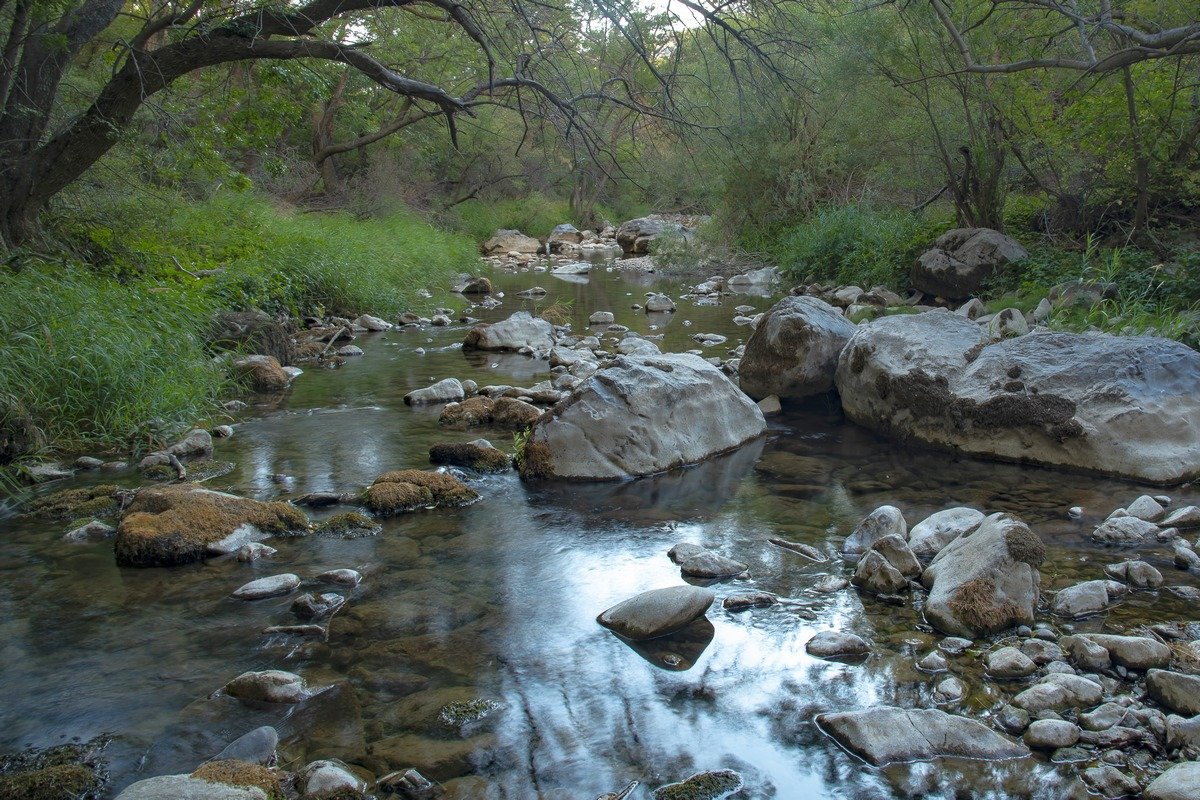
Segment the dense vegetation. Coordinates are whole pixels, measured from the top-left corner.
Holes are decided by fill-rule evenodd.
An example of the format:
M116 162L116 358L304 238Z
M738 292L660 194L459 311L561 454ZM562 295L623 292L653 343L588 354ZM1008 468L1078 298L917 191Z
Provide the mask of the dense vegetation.
M957 224L1003 228L1026 244L1033 256L991 287L990 300L1029 305L1063 279L1112 280L1121 299L1058 324L1161 332L1196 343L1200 201L1200 18L1191 0L1082 0L1069 6L1037 0L923 0L907 3L770 1L639 5L621 0L494 4L491 0L261 4L251 1L0 0L0 239L4 244L0 322L7 358L0 362L0 428L28 429L44 447L143 444L210 412L224 378L205 347L209 319L218 308L254 308L285 313L394 313L471 263L473 242L504 226L543 236L560 221L589 226L656 211L712 214L700 244L704 251L779 263L792 279L904 287L909 263L937 234Z

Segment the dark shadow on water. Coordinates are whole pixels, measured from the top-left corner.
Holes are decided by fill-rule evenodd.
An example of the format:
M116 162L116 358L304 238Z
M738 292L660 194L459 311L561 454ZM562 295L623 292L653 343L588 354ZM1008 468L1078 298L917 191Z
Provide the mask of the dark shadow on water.
M702 617L681 630L667 636L640 642L635 642L617 637L632 650L652 665L667 670L679 672L691 669L696 663L715 637L715 628L707 618Z

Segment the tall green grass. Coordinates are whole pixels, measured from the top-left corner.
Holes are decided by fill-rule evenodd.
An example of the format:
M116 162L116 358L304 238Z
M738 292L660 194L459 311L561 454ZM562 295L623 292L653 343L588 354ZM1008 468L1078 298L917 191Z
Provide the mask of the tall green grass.
M288 213L253 195L228 193L203 201L141 194L126 199L97 201L54 219L49 239L35 250L10 253L0 271L0 445L11 426L36 429L43 450L124 450L155 446L213 411L227 379L208 351L206 337L216 311L257 308L269 312L393 315L430 302L419 298L420 291L446 289L458 272L474 270L478 253L470 239L439 230L410 212L364 221L341 215Z

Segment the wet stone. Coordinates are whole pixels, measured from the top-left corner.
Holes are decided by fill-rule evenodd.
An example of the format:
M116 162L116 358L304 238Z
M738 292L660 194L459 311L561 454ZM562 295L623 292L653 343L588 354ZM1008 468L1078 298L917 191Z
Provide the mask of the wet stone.
M718 579L735 577L747 571L747 565L710 551L706 551L688 559L680 564L681 572L684 576L703 579Z
M725 597L722 604L725 609L731 611L742 611L750 608L770 606L778 603L778 599L775 595L768 592L749 592Z
M245 563L250 563L262 558L268 557L277 553L277 549L260 542L251 542L241 547L237 552L236 557L237 561Z
M948 669L948 663L945 657L939 652L932 651L919 660L916 666L921 671L934 674L947 671Z
M1194 800L1200 796L1200 761L1190 761L1174 765L1145 787L1142 800Z
M1063 720L1041 719L1032 722L1024 733L1023 740L1031 749L1050 750L1073 746L1080 739L1080 729L1072 723Z
M1145 561L1125 561L1105 566L1105 573L1112 579L1128 583L1132 588L1143 589L1157 589L1163 585L1163 577L1160 571Z
M325 797L340 791L365 792L368 787L365 781L357 776L341 761L334 759L326 759L312 762L299 771L294 782L305 798Z
M321 573L316 576L316 580L332 583L352 588L357 586L362 581L362 576L358 571L346 568L330 570Z
M808 641L805 646L806 652L810 655L822 658L840 658L864 656L870 652L870 646L866 641L853 633L829 630L819 632Z
M1038 666L1026 655L1015 647L1007 646L989 653L986 660L986 668L989 675L995 678L1006 679L1021 678L1033 674Z
M681 564L698 555L707 552L706 548L696 544L684 542L674 545L668 552L668 556L675 564Z
M1101 765L1084 770L1082 776L1084 783L1105 800L1117 800L1124 797L1137 796L1141 790L1140 785L1131 777L1115 767L1107 765Z
M285 595L290 593L299 587L301 582L299 577L294 574L287 573L258 579L245 584L234 591L231 596L243 600L255 600Z
M1038 638L1032 638L1024 640L1019 649L1039 666L1063 659L1063 653L1058 644ZM1050 632L1050 637L1057 639L1056 635Z
M686 585L648 591L626 600L602 612L597 619L600 624L629 639L637 641L664 636L682 629L694 620L704 615L716 597L710 590Z
M695 774L681 782L667 785L656 789L651 796L655 800L720 800L741 789L743 785L743 778L737 772L730 770L719 770Z
M1012 741L975 720L934 709L915 710L890 707L875 707L866 710L823 714L816 716L819 727L846 749L875 766L945 757L979 758L993 760L1024 757L1030 753L1025 746Z
M272 765L276 758L276 751L279 740L277 731L272 726L263 726L248 732L232 742L213 758L214 761L231 760L241 761L255 764Z
M1080 726L1086 731L1100 731L1107 730L1121 723L1125 718L1128 712L1127 708L1115 702L1108 702L1091 711L1080 714L1079 719Z
M239 699L254 702L289 704L298 702L307 696L306 684L303 678L293 673L279 670L245 672L234 679L224 687L227 694Z
M997 723L1002 730L1014 735L1022 733L1030 724L1030 714L1024 709L1011 705L1005 705L997 715Z
M1200 714L1200 676L1186 674L1158 669L1150 669L1146 676L1146 685L1150 698L1170 711L1189 716Z
M334 593L325 593L318 595L307 593L294 600L291 606L292 613L303 620L319 620L331 616L344 605L346 601L344 596Z
M967 694L967 686L962 680L954 676L948 676L942 680L935 686L934 691L935 700L941 703L950 703L959 701Z
M819 580L813 587L813 591L820 593L832 593L840 591L846 588L849 584L849 580L843 577L834 575L826 575Z
M960 655L974 644L971 640L960 637L949 636L942 639L938 644L939 649L951 655Z

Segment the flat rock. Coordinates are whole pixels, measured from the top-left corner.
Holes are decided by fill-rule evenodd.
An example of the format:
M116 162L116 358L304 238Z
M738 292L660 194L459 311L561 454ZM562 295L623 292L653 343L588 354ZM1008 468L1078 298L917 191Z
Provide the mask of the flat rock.
M468 332L463 345L464 349L473 349L489 351L507 351L516 352L526 348L548 351L554 344L554 333L552 324L545 320L531 316L528 312L521 311L500 322L478 324Z
M993 760L1019 758L1029 755L1029 749L976 721L934 709L917 710L883 706L857 711L820 714L815 718L820 728L851 753L876 766L900 762L922 761L942 757L955 757Z
M778 596L768 592L749 592L728 596L723 599L722 604L725 609L731 611L740 611L755 607L765 607L778 603Z
M1111 579L1126 582L1131 588L1144 589L1157 589L1163 585L1163 577L1160 571L1148 563L1140 560L1134 560L1105 566L1105 572Z
M747 565L716 553L705 551L684 561L680 565L682 574L687 577L706 579L716 579L734 577L747 571Z
M1111 597L1107 580L1093 580L1074 585L1061 590L1055 596L1051 605L1052 612L1057 615L1070 618L1078 618L1099 613L1110 607L1116 598Z
M668 635L685 627L693 621L704 615L715 599L715 595L707 589L691 586L676 586L648 591L626 600L602 612L596 619L601 625L630 640L640 641Z
M241 586L232 593L233 597L243 600L255 600L284 595L291 593L299 587L301 582L299 577L294 574L286 573L257 579Z

